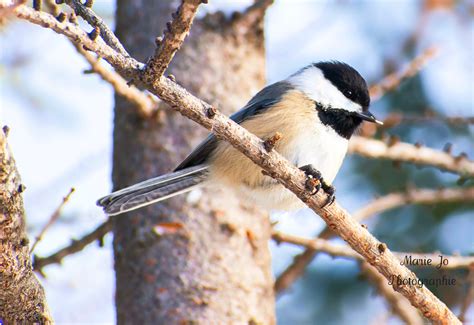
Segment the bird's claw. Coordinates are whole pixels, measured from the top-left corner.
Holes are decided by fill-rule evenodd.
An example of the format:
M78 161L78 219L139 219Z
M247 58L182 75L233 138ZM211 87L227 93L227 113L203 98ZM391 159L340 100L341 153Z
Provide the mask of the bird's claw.
M322 186L322 176L320 172L311 165L306 165L299 168L301 170L306 174L307 178L305 184L306 189L310 192L311 195L314 195L318 193Z
M306 189L313 195L317 194L321 187L328 196L326 202L322 205L322 209L323 208L332 204L335 200L335 187L326 183L323 178L320 172L315 168L311 165L306 165L299 168L301 170L307 175L307 179L305 185Z
M323 208L332 204L335 200L335 187L326 183L327 182L322 181L322 188L324 191L328 196L326 201L323 205L322 208Z

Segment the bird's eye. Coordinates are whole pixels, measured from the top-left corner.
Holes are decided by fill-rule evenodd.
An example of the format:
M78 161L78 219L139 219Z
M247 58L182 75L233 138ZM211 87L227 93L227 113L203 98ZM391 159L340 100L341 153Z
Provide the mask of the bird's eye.
M346 96L352 96L353 92L350 90L346 90L345 92Z

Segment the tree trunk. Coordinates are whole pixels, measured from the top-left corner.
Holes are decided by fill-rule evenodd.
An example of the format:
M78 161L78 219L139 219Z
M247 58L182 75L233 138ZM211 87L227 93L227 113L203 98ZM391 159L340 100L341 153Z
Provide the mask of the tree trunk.
M197 200L194 195L184 195L114 218L114 239L116 282L117 323L191 324L275 324L273 282L268 244L270 229L267 215L256 209L239 202L235 196L220 189L207 189ZM240 28L236 22L240 17L226 18L220 12L196 20L184 45L174 59L168 71L176 76L177 81L196 95L229 113L243 106L248 99L264 85L264 50L263 25L261 19L249 28ZM115 189L171 171L205 135L206 131L164 105L160 105L158 114L152 119L142 119L132 105L121 98L116 97L114 138L113 181ZM176 1L119 0L117 8L117 34L131 55L143 61L153 53L155 36L160 36L177 5Z
M25 215L21 193L24 189L12 155L7 144L7 129L0 130L0 324L30 324L35 323L48 324L52 321L47 304L43 288L33 272L30 258L29 243L25 227Z

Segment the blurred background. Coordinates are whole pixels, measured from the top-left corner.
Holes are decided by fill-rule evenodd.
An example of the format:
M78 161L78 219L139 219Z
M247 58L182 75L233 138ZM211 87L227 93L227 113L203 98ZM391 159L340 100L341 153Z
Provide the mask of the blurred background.
M353 65L372 85L388 73L399 70L429 46L437 46L438 54L420 73L374 103L372 110L381 120L399 112L409 119L384 131L387 135L397 135L403 141L441 149L449 142L453 144L453 154L464 152L472 159L474 153L472 124L446 122L445 117L468 117L474 114L473 21L474 6L471 1L288 1L279 0L268 10L266 18L267 82L279 81L312 61L341 60ZM89 66L68 41L52 32L17 20L3 28L0 35L0 121L11 128L9 142L27 190L24 195L30 239L35 237L72 186L76 189L60 218L49 230L35 250L35 254L46 257L106 220L94 200L111 190L111 170L113 89L96 75L82 74ZM384 319L388 312L387 304L361 275L357 262L320 254L302 277L277 302L277 318L280 324L366 324ZM61 265L50 265L43 270L47 278L42 280L53 315L57 323L113 323L115 319L112 238L107 234L104 247L93 245L65 259ZM367 221L371 232L395 251L474 254L474 217L472 204L445 204L425 206L408 205L382 214ZM335 182L339 202L352 213L376 197L415 186L421 188L458 187L458 176L427 167L421 169L409 164L396 165L389 161L372 160L352 155L347 158ZM315 235L325 224L310 211L303 210L293 214L273 214L278 230L307 237ZM458 314L467 287L462 284L431 289ZM301 248L271 243L275 276L284 270ZM252 1L211 1L203 10L231 12L247 7ZM100 0L94 2L94 9L110 26L114 25L115 0ZM468 272L460 270L452 274L462 283ZM431 269L416 271L420 277L430 277ZM471 305L467 318L474 321L474 310ZM398 324L399 320L393 317L387 323Z

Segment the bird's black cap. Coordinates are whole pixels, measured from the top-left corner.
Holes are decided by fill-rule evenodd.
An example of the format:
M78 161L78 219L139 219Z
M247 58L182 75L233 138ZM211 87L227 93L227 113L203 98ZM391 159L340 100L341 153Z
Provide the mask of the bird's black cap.
M364 79L357 71L348 64L336 61L330 61L328 62L322 62L312 64L323 72L325 78L327 79L344 94L344 96L356 103L361 105L364 111L367 111L370 104L370 98L366 81Z

